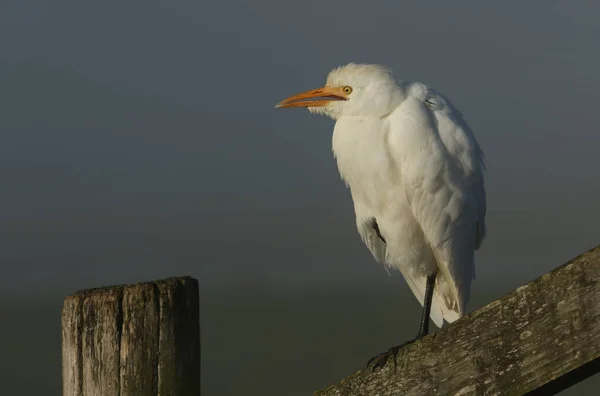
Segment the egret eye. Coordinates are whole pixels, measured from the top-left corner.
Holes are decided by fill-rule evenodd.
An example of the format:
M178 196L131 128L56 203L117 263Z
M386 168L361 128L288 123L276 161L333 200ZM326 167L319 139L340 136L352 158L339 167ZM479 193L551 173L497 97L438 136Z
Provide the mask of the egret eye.
M344 86L343 88L343 92L346 94L350 94L352 92L352 88L349 86Z

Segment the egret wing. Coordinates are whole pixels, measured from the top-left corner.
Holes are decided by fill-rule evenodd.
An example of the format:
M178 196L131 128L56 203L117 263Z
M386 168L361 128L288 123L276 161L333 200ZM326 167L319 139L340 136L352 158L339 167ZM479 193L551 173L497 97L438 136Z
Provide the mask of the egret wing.
M409 96L401 106L402 110L390 115L390 144L399 162L407 200L415 217L430 245L438 265L438 282L436 286L446 306L444 317L458 318L462 314L470 295L470 286L475 274L474 261L474 252L483 242L486 232L485 221L486 203L483 174L484 170L484 156L471 130L460 113L441 95L425 85L416 83L413 87L408 87Z

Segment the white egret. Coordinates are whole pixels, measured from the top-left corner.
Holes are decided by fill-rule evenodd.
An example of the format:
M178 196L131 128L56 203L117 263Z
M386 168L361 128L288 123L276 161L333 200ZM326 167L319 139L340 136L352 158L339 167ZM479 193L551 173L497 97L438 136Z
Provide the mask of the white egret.
M423 308L423 312L417 339L428 334L429 317L440 329L445 321L450 323L462 316L470 296L471 283L475 275L474 251L480 247L486 235L486 197L484 185L484 155L472 131L459 111L441 94L419 82L395 82L389 69L381 65L350 64L331 70L324 87L294 95L275 106L282 108L306 107L312 113L327 115L336 121L333 133L332 146L340 174L350 190L354 204L358 233L377 261L400 271ZM410 340L377 356L376 367L383 364Z

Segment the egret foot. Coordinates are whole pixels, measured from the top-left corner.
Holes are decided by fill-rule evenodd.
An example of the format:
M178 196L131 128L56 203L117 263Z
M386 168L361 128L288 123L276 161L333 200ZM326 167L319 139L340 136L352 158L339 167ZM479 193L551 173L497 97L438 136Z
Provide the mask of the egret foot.
M412 343L417 340L423 337L429 333L429 323L433 293L436 277L436 273L435 273L427 277L426 284L424 301L421 321L419 331L416 338L405 342L402 344L391 348L387 351L380 354L370 359L367 363L367 368L374 361L373 371L377 368L383 367L391 356L394 358L394 362L396 365L396 355L401 348ZM375 228L376 224L375 222L373 227Z
M400 349L414 342L420 338L418 337L407 341L400 345L392 347L385 352L379 354L371 358L367 363L367 368L374 362L372 369L374 371L378 368L382 368L387 362L390 358L394 358L394 362L396 365L396 357Z

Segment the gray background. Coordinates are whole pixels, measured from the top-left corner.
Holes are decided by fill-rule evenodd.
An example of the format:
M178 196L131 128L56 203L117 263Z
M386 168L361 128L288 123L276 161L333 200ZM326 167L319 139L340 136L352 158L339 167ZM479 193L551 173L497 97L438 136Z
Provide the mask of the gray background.
M371 356L415 333L420 309L399 275L386 273L363 247L355 230L351 198L338 176L331 150L332 121L300 110L275 110L272 105L292 94L322 85L330 68L352 61L388 64L399 78L424 81L444 93L465 114L487 155L488 238L477 258L478 267L471 310L485 304L600 242L600 191L597 180L600 115L600 56L598 50L600 3L595 1L415 2L314 1L286 2L273 0L206 2L85 3L7 0L0 5L0 264L0 381L7 394L60 395L60 310L63 297L81 288L189 274L199 279L202 287L203 389L207 395L264 394L308 394L359 368ZM564 394L592 394L594 378Z

